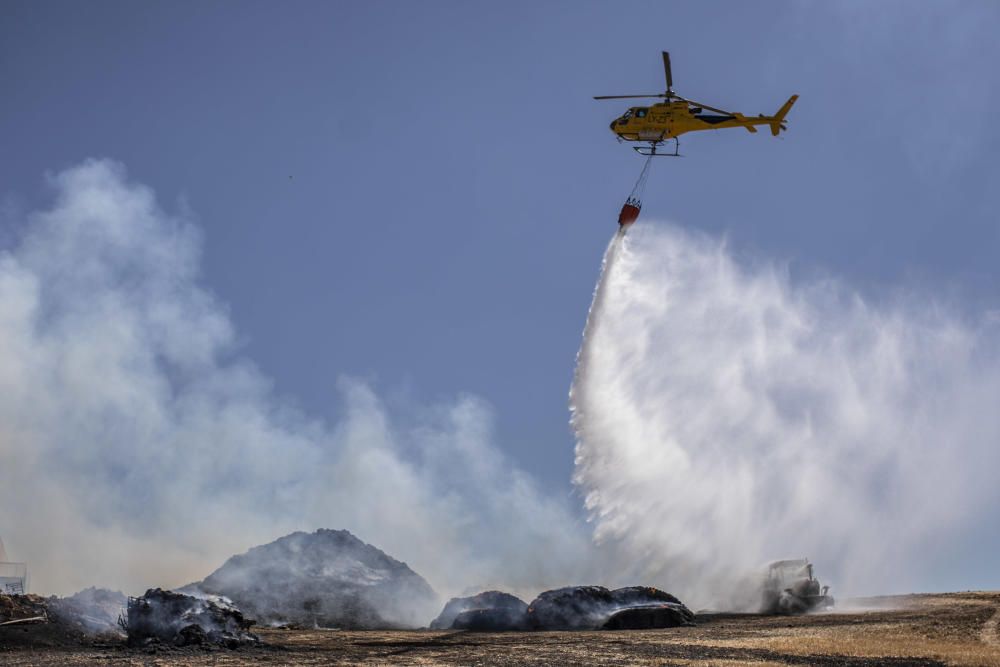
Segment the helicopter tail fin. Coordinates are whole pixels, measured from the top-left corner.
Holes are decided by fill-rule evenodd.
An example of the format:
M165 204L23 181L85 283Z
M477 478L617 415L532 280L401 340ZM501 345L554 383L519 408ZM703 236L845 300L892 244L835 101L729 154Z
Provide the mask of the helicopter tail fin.
M771 131L773 136L777 136L781 130L786 129L783 124L783 120L798 98L798 95L792 95L784 105L778 111L771 121L770 125Z

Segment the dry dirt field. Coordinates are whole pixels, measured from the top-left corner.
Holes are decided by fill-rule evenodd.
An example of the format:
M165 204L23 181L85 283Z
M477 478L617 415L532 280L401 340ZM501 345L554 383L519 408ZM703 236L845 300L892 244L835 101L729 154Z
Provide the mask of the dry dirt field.
M155 652L127 648L119 642L85 642L57 636L43 626L0 628L0 665L244 665L261 664L284 665L366 664L379 665L816 665L1000 665L1000 591L862 599L853 602L853 610L791 618L748 615L699 615L697 627L644 631L567 632L482 634L450 631L364 632L265 629L259 633L266 646L242 650L160 649Z

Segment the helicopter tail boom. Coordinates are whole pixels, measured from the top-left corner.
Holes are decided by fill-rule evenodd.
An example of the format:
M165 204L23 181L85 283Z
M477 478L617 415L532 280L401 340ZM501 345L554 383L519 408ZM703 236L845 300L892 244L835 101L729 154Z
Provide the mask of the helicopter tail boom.
M772 119L770 123L771 132L773 136L777 136L782 129L785 129L782 124L785 117L798 98L798 95L792 95L784 105L779 110Z

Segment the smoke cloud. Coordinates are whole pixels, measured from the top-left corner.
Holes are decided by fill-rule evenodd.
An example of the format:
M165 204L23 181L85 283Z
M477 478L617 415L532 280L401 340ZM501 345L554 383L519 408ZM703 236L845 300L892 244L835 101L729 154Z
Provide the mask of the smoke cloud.
M597 546L567 499L554 498L508 461L494 443L492 410L481 399L463 395L446 404L388 409L369 383L342 377L336 423L311 418L275 394L267 377L240 353L225 306L199 283L201 234L187 218L161 210L149 188L129 181L121 165L95 159L51 177L53 205L16 221L23 232L0 256L0 529L12 557L29 560L35 591L67 593L95 584L137 593L151 586L174 587L206 576L229 556L296 530L344 528L409 564L444 595L500 587L529 598L544 588L581 583L659 585L695 605L743 603L732 594L747 572L774 558L810 556L840 591L880 592L919 585L946 548L967 548L1000 499L995 482L1000 442L1000 317L970 319L921 297L901 293L875 303L834 280L793 282L781 265L739 260L721 240L647 223L610 247L588 322L572 392L573 423L578 435L575 478L593 522Z
M392 416L369 384L347 378L339 382L342 418L335 425L306 417L274 393L267 378L238 352L227 310L199 282L200 234L191 221L160 209L150 189L128 181L122 165L95 159L51 177L54 204L21 220L24 235L0 256L0 450L0 528L13 557L29 560L35 591L66 593L95 584L137 592L154 585L177 586L204 577L231 555L298 529L345 528L408 563L444 595L482 584L535 592L549 582L568 583L590 540L570 507L541 493L529 476L513 467L492 444L492 414L485 402L470 396Z
M794 284L784 266L736 258L723 240L648 223L609 247L587 326L571 396L574 426L578 435L575 480L584 494L600 542L614 545L650 579L695 605L734 606L756 602L743 587L745 574L774 559L809 556L841 592L885 592L926 585L928 571L944 553L974 549L999 500L995 475L1000 461L1000 348L1000 321L994 316L973 321L929 299L901 293L873 302L831 278Z

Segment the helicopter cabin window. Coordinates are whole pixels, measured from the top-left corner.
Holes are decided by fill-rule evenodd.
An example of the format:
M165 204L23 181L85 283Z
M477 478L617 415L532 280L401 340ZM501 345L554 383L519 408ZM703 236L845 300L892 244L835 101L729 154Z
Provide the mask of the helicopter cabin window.
M646 117L648 110L644 108L640 108L642 109L637 109L635 114L637 118L642 118Z

